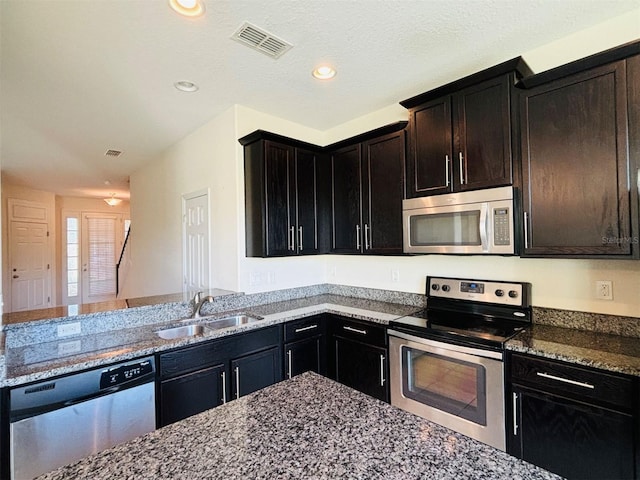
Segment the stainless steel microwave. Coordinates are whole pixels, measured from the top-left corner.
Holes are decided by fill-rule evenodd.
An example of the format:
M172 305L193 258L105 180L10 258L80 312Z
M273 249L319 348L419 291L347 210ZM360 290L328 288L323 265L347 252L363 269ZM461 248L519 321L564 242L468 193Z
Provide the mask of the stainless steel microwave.
M403 201L403 248L405 253L474 254L488 254L509 255L515 253L514 225L514 188L509 186L480 190L408 199Z

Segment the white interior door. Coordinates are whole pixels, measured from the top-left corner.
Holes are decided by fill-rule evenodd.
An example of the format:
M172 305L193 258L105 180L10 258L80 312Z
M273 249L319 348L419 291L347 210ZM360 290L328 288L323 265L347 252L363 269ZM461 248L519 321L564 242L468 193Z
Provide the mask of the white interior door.
M183 287L185 292L205 290L210 287L209 266L209 195L207 190L183 196L183 270L184 274Z
M96 213L83 215L82 222L82 304L114 300L116 297L116 266L122 245L121 233L122 229L121 214L102 214Z
M10 225L10 251L11 273L11 310L15 312L34 309L50 307L50 282L51 282L48 240L48 227L46 223L36 223L12 221Z

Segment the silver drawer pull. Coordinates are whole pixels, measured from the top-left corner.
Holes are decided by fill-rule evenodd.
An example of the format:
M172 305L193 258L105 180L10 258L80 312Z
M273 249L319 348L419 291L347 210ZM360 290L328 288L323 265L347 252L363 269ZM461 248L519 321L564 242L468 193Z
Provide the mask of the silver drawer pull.
M385 372L385 356L381 354L380 357L380 386L384 387L386 379L384 374Z
M343 329L349 331L360 334L364 335L368 334L366 330L362 330L347 326L343 326Z
M517 436L518 426L517 422L518 394L514 392L512 393L513 407L512 413L513 419L513 436Z
M573 380L567 379L549 374L546 373L536 372L536 375L542 377L562 382L590 389L594 389L596 387L593 385L588 383L575 381Z
M227 403L226 388L226 375L224 371L221 373L222 381L222 400L223 404L226 404Z
M314 329L318 328L318 325L316 324L305 327L294 329L294 333L298 333Z
M287 351L288 365L288 370L287 375L290 380L292 377L292 352L290 349Z

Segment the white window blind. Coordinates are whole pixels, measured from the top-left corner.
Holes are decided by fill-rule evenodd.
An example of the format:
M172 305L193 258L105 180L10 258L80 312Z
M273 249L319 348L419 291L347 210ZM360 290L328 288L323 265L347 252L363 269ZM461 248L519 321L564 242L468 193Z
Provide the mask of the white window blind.
M89 255L88 282L89 296L111 295L116 293L116 274L115 267L116 261L115 257L116 253L116 220L113 218L87 217L87 228Z

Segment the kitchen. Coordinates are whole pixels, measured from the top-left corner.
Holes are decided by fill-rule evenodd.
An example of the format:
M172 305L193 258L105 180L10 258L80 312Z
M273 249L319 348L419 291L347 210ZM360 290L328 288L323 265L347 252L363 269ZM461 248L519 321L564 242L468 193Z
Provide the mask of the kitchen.
M174 200L186 191L194 191L203 187L201 178L211 171L212 189L216 196L215 208L212 212L212 225L224 232L212 240L213 285L249 293L325 283L423 293L425 273L453 276L486 278L485 270L499 270L501 279L528 281L534 285L534 306L637 317L638 267L634 261L546 259L525 259L502 257L396 257L338 256L274 259L244 258L242 147L237 143L237 139L259 128L322 145L398 120L406 120L406 111L395 104L353 122L322 133L239 105L233 107L165 153L155 166L133 174L131 178L131 189L137 203L132 206L133 221L141 235L133 245L133 255L139 268L137 281L131 282L140 289L131 297L171 291L180 291L181 263L165 261L172 253L181 251L179 224L167 217L179 219L179 204ZM592 285L595 280L613 280L615 300L610 303L593 299ZM223 159L236 158L236 168L231 170ZM604 38L592 32L585 32L581 38ZM185 168L184 157L193 158L192 168ZM149 215L144 212L166 212L162 215ZM544 57L554 48L549 46ZM167 186L159 190L156 185Z

